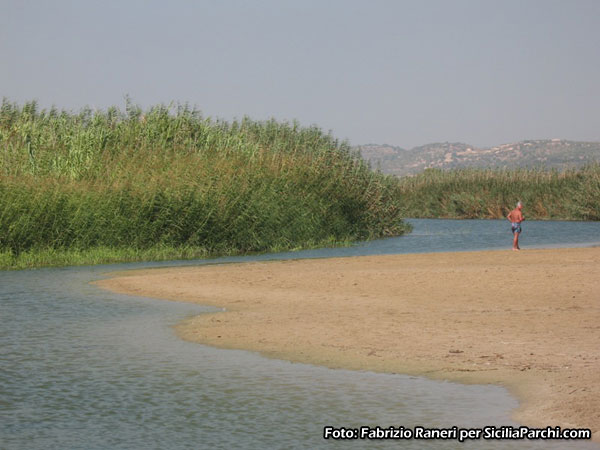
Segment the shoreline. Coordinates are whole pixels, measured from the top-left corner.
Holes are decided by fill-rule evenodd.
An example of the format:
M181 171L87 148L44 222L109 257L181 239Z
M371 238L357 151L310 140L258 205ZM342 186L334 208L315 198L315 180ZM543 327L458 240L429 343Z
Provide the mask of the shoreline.
M600 300L600 247L525 250L520 252L505 250L445 253L386 255L237 263L186 267L135 270L117 273L111 278L93 283L115 292L216 306L227 310L188 318L175 327L182 339L222 348L256 351L269 357L338 368L416 375L465 383L492 383L504 386L519 399L520 404L512 418L526 425L540 427L559 425L564 428L591 428L594 442L600 439Z

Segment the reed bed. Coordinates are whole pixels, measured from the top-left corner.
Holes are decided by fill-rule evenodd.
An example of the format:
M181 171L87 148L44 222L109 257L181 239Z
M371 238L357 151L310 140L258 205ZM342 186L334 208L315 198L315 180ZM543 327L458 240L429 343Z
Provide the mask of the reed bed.
M469 169L446 171L428 169L417 176L400 178L399 194L402 199L402 213L404 217L435 218L504 218L519 200L524 204L526 217L534 219L600 220L600 165L593 164L582 168L562 171L538 169L495 170Z
M295 123L244 119L230 122L208 118L186 105L170 106L160 105L144 110L128 101L125 111L114 108L98 112L87 108L78 113L52 109L40 110L35 102L19 105L5 100L0 109L0 267L7 268L149 259L173 259L303 248L401 234L410 228L401 219L401 200L396 179L371 170L349 146L316 127L302 127Z
M490 170L472 169L445 171L429 169L416 176L399 178L373 171L349 146L314 126L302 127L297 123L252 120L248 118L230 122L208 118L186 105L160 105L144 110L128 101L124 112L114 107L100 111L87 108L77 113L56 109L40 110L35 102L19 105L4 99L0 108L0 268L20 268L44 266L205 257L347 244L356 240L399 235L411 229L401 218L503 218L518 200L523 201L528 219L600 220L600 165L592 165L576 170L559 171L535 170Z

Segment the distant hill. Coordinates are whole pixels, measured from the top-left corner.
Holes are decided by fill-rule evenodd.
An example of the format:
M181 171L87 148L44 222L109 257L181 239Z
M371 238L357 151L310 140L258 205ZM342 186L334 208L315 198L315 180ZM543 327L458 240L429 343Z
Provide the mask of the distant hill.
M600 142L583 142L554 139L549 140L529 140L487 148L479 148L463 143L434 143L413 148L409 150L388 145L369 144L355 147L374 169L380 168L382 172L401 176L418 173L428 168L450 169L471 167L476 168L500 168L539 167L563 169L577 167L593 162L600 162Z

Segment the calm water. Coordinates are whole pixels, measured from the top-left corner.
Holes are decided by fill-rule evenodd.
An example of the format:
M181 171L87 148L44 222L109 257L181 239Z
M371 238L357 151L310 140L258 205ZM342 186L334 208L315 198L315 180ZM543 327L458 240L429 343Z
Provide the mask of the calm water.
M447 427L455 425L469 427L512 424L508 412L518 404L504 389L496 386L467 386L399 375L344 371L267 359L249 352L220 350L181 341L174 336L171 326L185 317L209 310L199 306L112 294L87 284L111 270L191 264L187 262L118 265L0 273L0 449L88 449L281 448L398 447L396 442L356 441L323 441L322 430L325 425L353 427L362 425ZM370 242L352 247L193 262L195 263L418 252L510 248L511 234L505 221L462 221L412 220L414 232L407 236ZM600 223L554 222L525 222L521 248L556 246L592 245L600 243ZM402 448L598 448L587 442L477 441L464 445L451 441L402 441Z

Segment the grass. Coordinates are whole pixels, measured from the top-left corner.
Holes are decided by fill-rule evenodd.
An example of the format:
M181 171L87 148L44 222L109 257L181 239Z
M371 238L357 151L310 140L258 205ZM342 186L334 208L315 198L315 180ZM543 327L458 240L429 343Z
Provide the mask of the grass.
M296 123L250 120L227 122L206 118L186 105L174 107L159 105L144 111L129 102L124 112L112 107L103 112L85 109L78 113L56 110L40 110L35 102L19 105L4 100L0 109L0 268L15 268L125 261L191 258L210 255L237 254L301 248L402 234L410 228L401 219L401 202L397 195L398 183L395 178L372 171L349 146L316 127L301 127Z
M202 247L172 247L159 245L150 248L138 249L131 247L95 247L82 250L76 249L57 249L53 248L33 249L16 254L9 251L0 252L0 270L12 270L31 269L43 267L57 267L149 261L165 261L203 259L248 254L235 249L223 250L219 252L212 252ZM308 242L297 248L283 248L275 246L265 250L273 253L306 249L329 247L342 247L352 245L351 241L325 241L319 242Z

